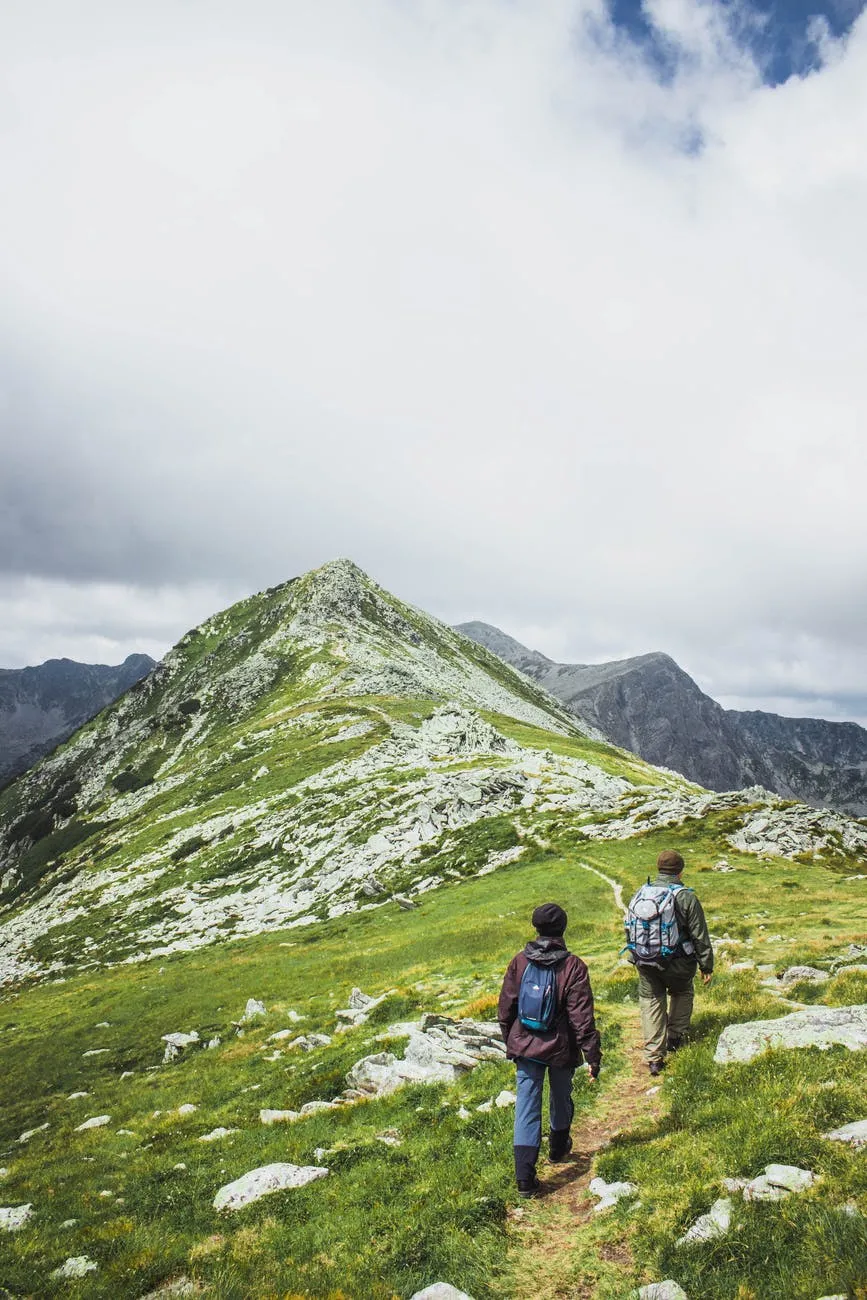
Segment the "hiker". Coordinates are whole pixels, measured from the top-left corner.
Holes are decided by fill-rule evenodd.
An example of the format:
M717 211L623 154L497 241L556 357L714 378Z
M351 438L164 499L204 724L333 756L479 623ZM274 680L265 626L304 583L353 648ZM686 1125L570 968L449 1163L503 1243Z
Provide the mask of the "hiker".
M567 913L555 903L546 903L535 908L531 919L538 936L511 960L505 975L498 1003L498 1018L508 1057L517 1063L517 1097L514 1130L515 1175L520 1196L535 1196L541 1187L535 1172L542 1138L542 1095L546 1069L549 1083L549 1158L553 1163L565 1160L572 1148L570 1129L574 1108L571 1096L574 1069L586 1059L592 1081L598 1077L601 1063L601 1044L594 1018L594 1003L586 964L566 948L563 937L567 924Z
M698 969L706 986L712 980L714 954L702 905L692 890L682 883L684 860L676 851L665 850L657 858L657 879L642 886L631 899L625 920L629 958L637 967L639 975L639 1003L645 1056L650 1074L655 1077L661 1073L667 1053L674 1052L681 1046L690 1026L694 1000L693 982Z

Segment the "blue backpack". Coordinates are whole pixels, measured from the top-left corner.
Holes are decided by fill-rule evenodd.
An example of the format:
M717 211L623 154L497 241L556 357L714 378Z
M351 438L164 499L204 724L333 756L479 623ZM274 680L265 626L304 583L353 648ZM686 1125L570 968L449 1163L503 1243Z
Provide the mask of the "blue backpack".
M518 1018L524 1026L535 1032L544 1033L551 1029L557 1012L557 998L556 971L554 967L540 965L529 960L521 979L518 1000Z

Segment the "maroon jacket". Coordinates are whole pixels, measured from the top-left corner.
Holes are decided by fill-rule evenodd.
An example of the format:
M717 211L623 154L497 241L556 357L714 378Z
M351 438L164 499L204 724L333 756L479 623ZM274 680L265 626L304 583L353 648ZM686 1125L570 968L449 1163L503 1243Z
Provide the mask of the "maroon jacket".
M577 1066L585 1059L595 1074L601 1062L601 1042L595 1024L593 999L587 967L580 958L568 952L561 938L541 937L530 942L511 961L505 975L498 1006L498 1019L509 1059L524 1057L557 1066ZM522 976L530 960L556 968L557 1010L554 1025L547 1033L540 1033L523 1026L518 1018L518 997Z

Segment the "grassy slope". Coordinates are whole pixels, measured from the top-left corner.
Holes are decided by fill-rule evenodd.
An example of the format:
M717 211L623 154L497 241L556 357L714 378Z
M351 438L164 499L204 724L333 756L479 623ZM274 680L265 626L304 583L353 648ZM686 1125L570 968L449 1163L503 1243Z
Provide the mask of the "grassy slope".
M415 913L384 908L347 918L24 991L3 1003L0 1057L0 1163L10 1170L0 1185L2 1204L34 1203L38 1215L24 1231L0 1237L0 1279L15 1295L136 1298L165 1278L185 1272L208 1281L217 1297L402 1297L441 1277L481 1300L521 1295L522 1244L509 1235L511 1112L456 1118L456 1108L489 1098L512 1081L508 1065L485 1064L454 1087L412 1087L384 1100L316 1116L290 1127L260 1127L260 1106L287 1107L340 1092L347 1067L384 1044L373 1040L386 1024L418 1010L459 1010L468 1003L488 1008L506 961L527 936L526 918L534 903L553 896L571 911L570 945L590 960L608 1052L601 1095L577 1082L578 1115L615 1097L625 1063L617 1045L635 1010L631 974L616 968L619 933L609 887L576 865L587 861L631 888L664 842L684 851L715 931L740 941L731 956L786 964L839 949L867 931L863 886L824 869L768 865L727 853L739 875L703 874L722 849L722 818L638 841L585 846L562 828L551 845L492 875L428 894ZM721 1069L710 1062L718 1028L729 1021L787 1010L748 973L725 975L698 1001L695 1044L677 1057L665 1084L662 1122L613 1144L600 1158L600 1173L639 1182L643 1206L576 1229L574 1246L547 1263L551 1279L564 1288L596 1278L599 1297L623 1297L636 1277L676 1276L692 1296L803 1300L867 1283L867 1243L862 1222L833 1208L852 1200L867 1212L865 1157L820 1140L822 1130L867 1114L867 1061L847 1052L780 1054L748 1066ZM755 1174L770 1160L807 1164L823 1176L822 1190L777 1206L756 1206L739 1213L744 1228L722 1242L674 1253L668 1242L717 1197L720 1175ZM255 1166L280 1159L312 1164L314 1148L338 1146L328 1180L270 1198L229 1219L216 1215L210 1203L218 1186ZM260 1046L294 1008L306 1017L299 1029L330 1032L353 983L372 993L398 989L378 1020L310 1054L266 1062ZM162 1032L193 1029L224 1034L224 1046L158 1070ZM97 1259L101 1271L73 1284L52 1282L48 1275L67 1255ZM239 1040L229 1028L250 995L264 999L270 1015ZM867 1000L867 990L851 976L826 987L826 999ZM242 1131L215 1144L198 1143L197 1136L220 1124ZM112 1115L110 1127L77 1134L74 1125L97 1113ZM374 1138L387 1127L401 1130L403 1146L389 1149ZM48 1121L52 1127L19 1147L18 1134ZM635 1270L610 1248L625 1239L630 1244ZM169 1113L187 1101L199 1109L187 1119ZM96 1046L108 1054L84 1058Z

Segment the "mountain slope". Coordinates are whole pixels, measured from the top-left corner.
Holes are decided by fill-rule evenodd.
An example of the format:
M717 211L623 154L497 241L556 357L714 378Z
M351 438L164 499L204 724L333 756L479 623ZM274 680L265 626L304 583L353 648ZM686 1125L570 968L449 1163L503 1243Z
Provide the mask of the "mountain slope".
M558 664L525 647L496 628L478 621L460 625L459 630L505 659L562 701L572 712L614 742L655 764L666 766L711 789L722 790L756 784L782 795L857 816L867 815L867 731L853 723L838 723L815 719L794 719L762 712L726 710L706 694L667 654L654 653L596 665Z
M148 655L132 654L118 666L81 664L66 658L49 660L38 666L21 669L0 669L0 786L26 770L148 673L156 664Z

